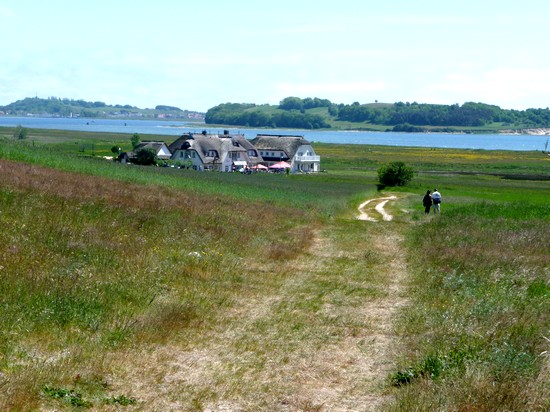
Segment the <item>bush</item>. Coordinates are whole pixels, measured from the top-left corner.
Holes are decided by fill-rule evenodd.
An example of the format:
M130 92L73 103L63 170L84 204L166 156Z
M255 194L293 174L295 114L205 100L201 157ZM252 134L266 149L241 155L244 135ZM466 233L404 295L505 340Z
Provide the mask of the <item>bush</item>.
M414 171L412 167L406 166L404 162L396 161L383 166L378 170L378 178L381 186L403 186L407 184L414 176Z
M156 164L157 160L157 158L156 154L153 150L144 148L139 150L136 153L136 157L134 163L138 164L139 165L152 165Z
M27 138L28 134L28 129L19 125L15 128L13 136L15 138L13 139L22 140L23 140Z
M138 133L134 133L132 137L131 138L131 144L133 149L134 149L138 146L141 141L141 139Z

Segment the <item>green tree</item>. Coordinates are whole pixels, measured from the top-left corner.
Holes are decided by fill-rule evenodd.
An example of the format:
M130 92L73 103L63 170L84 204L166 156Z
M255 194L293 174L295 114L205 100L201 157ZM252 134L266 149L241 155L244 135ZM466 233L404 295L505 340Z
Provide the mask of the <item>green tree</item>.
M132 137L131 136L131 140L132 148L134 149L138 146L141 141L140 137L138 133L134 133Z
M151 165L156 164L157 160L157 156L155 152L150 149L144 148L139 150L138 150L135 155L136 155L135 160L134 162L139 165Z
M379 182L381 186L403 186L413 179L414 175L414 171L412 167L407 166L404 162L399 161L395 161L387 164L378 169L378 174Z
M15 138L13 139L22 140L23 140L27 138L28 136L28 129L20 125L19 125L15 128L13 136Z
M118 146L113 146L111 149L111 151L112 153L117 155L120 154L121 148Z
M303 103L301 99L297 97L286 97L280 102L279 107L280 109L285 110L302 110L303 108Z

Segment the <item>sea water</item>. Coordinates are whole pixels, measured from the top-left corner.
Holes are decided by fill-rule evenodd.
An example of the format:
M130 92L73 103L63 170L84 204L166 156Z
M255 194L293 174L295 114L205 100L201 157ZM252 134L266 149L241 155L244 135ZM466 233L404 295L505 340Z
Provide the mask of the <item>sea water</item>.
M0 127L14 127L20 125L24 127L61 130L71 130L93 132L104 132L147 135L173 135L175 139L183 134L192 133L199 133L205 130L209 133L222 133L225 129L232 133L243 133L248 140L254 138L257 134L300 135L312 143L316 142L342 144L358 144L446 148L527 151L539 151L544 150L548 137L543 135L497 134L430 133L409 133L387 132L311 130L285 129L212 128L207 125L182 121L162 120L105 119L66 118L14 117L0 116ZM141 140L147 140L145 136Z

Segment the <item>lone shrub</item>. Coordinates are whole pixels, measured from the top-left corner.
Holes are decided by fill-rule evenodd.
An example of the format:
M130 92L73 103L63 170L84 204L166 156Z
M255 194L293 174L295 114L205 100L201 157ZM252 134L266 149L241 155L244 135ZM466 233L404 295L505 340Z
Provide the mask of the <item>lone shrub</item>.
M407 184L414 176L414 171L412 167L406 166L404 162L396 161L397 162L392 162L381 167L378 171L378 177L380 186L403 186Z
M157 160L157 158L156 154L153 150L145 148L141 149L136 152L136 157L134 162L139 165L152 165L156 164Z
M27 138L28 134L28 129L20 125L19 125L15 128L13 136L15 138L13 139L22 140L23 140Z
M138 133L134 133L130 140L131 140L131 144L133 149L134 149L140 144L141 140L141 139Z

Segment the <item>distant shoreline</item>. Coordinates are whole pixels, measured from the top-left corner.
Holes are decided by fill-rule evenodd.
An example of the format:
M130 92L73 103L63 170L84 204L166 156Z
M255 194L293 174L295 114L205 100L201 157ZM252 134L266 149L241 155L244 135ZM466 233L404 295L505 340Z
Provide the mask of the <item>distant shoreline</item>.
M85 117L77 116L73 117L61 116L41 116L37 115L23 116L4 115L0 114L0 118L23 119L70 119L75 120L79 119L86 122L92 122L104 120L131 121L158 121L166 124L165 127L176 128L184 128L193 127L209 129L239 129L246 130L250 129L259 130L292 130L291 128L251 127L237 125L207 124L199 119L171 118L121 117L116 116L94 117ZM442 130L439 128L429 129L430 126L422 126L428 128L422 131L397 131L387 128L383 125L375 125L379 128L367 128L363 127L351 128L334 127L330 128L312 129L311 131L321 132L325 131L344 132L369 132L392 133L415 133L438 134L474 134L478 135L489 134L516 135L550 136L550 128L521 128L515 129L511 128L490 130L476 129L472 130L454 129L450 126L448 130ZM169 124L175 121L185 123L181 125ZM295 130L304 130L296 128Z
M546 136L550 136L550 128L534 128L532 129L521 129L517 130L511 129L512 130L506 129L500 131L501 134L520 135Z

